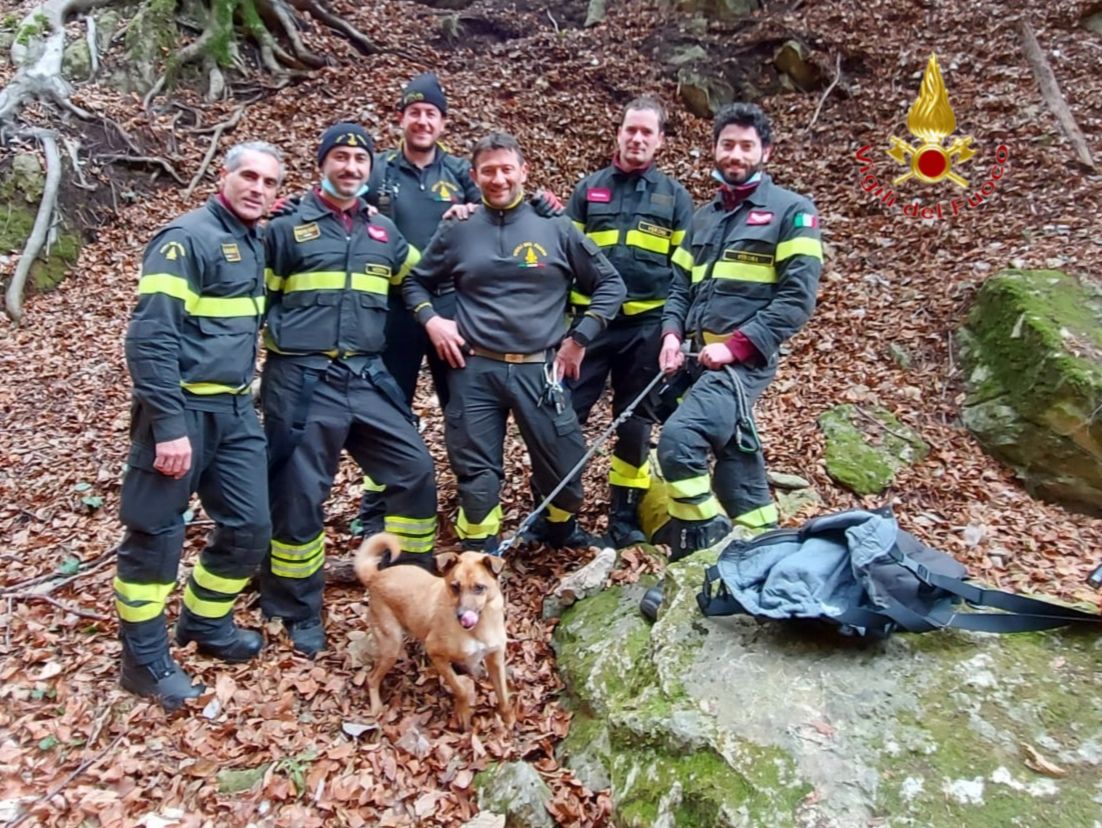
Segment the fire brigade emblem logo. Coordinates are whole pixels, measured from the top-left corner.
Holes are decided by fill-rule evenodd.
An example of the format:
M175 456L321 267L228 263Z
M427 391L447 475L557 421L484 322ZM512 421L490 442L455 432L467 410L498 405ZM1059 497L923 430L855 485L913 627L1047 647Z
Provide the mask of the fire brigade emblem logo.
M525 268L543 268L545 265L543 260L547 255L547 250L537 243L525 241L514 247L513 256L519 259L519 266Z
M438 201L447 202L453 202L458 192L458 186L446 181L439 181L430 188L436 195Z
M174 261L181 257L186 256L186 251L184 247L180 242L172 241L163 245L158 249L167 261Z
M895 178L892 183L898 185L913 177L923 182L931 184L947 179L963 189L969 188L968 181L952 170L954 163L963 164L974 156L971 136L955 138L947 147L943 145L943 140L956 130L956 121L935 55L931 54L924 73L919 94L908 112L907 127L911 134L921 142L917 147L895 136L891 137L891 149L884 152L899 164L911 167L908 171Z

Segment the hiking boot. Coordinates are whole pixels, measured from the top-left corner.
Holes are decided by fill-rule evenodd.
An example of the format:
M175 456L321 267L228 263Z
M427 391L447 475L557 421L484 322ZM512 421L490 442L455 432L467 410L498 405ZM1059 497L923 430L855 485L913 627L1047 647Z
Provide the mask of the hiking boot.
M349 533L356 537L367 537L384 531L384 523L386 508L382 492L364 490L362 494L358 515L349 526Z
M175 625L175 640L178 645L183 646L192 641L197 642L197 652L230 663L241 663L249 661L256 657L263 647L264 639L260 632L237 627L229 615L219 619L206 619L197 617L185 607Z
M286 627L292 642L293 650L312 659L326 647L327 641L323 622L321 617L286 623Z
M713 546L731 532L732 524L725 515L720 514L705 520L688 520L671 517L669 521L655 532L654 543L668 545L670 549L670 561L677 561L697 551Z
M541 516L533 524L521 537L522 542L533 544L544 544L554 548L587 548L591 546L602 547L606 545L603 539L590 533L578 526L576 516L572 516L565 522L552 522Z
M641 614L648 620L652 622L657 620L658 612L664 597L664 585L661 581L660 583L648 589L641 600L639 606Z
M614 549L621 549L646 542L646 537L641 527L638 512L639 503L645 490L637 488L617 486L611 486L608 538Z
M496 534L485 538L473 539L464 539L460 541L461 552L470 551L484 553L496 556L500 555L500 538Z
M181 708L186 700L200 696L206 689L203 684L192 680L172 658L167 652L149 664L137 664L124 645L119 678L120 685L129 692L142 697L155 699L166 712L173 712Z

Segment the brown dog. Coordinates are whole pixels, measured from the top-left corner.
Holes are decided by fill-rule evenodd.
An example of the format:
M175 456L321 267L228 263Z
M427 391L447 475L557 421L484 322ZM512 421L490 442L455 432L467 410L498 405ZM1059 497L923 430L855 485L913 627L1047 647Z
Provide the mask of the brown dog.
M463 665L471 675L478 676L485 660L497 699L499 715L508 728L516 722L506 683L506 633L504 617L504 600L497 578L505 564L502 558L475 552L437 554L436 565L443 577L437 577L416 566L378 567L388 550L392 560L401 553L397 537L383 532L366 539L356 554L354 569L369 594L368 618L375 641L375 662L368 678L371 714L381 714L380 683L400 657L404 630L422 642L428 656L453 693L460 725L469 731L475 690L473 679L456 674L453 664Z

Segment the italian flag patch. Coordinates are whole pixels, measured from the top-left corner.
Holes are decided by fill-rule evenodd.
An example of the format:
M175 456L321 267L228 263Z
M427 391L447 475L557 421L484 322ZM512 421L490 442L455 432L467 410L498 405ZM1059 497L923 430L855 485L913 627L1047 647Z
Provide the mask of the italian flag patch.
M794 220L794 226L798 228L815 228L819 227L819 219L817 215L806 213L797 213Z

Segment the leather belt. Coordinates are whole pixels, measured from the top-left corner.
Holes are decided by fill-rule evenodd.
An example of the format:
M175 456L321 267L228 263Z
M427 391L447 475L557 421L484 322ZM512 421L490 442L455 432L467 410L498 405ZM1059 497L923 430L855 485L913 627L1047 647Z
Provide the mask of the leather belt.
M467 347L472 355L479 356L501 362L513 364L546 363L547 359L547 351L542 351L528 354L518 353L501 353L482 348L478 346L471 345Z

